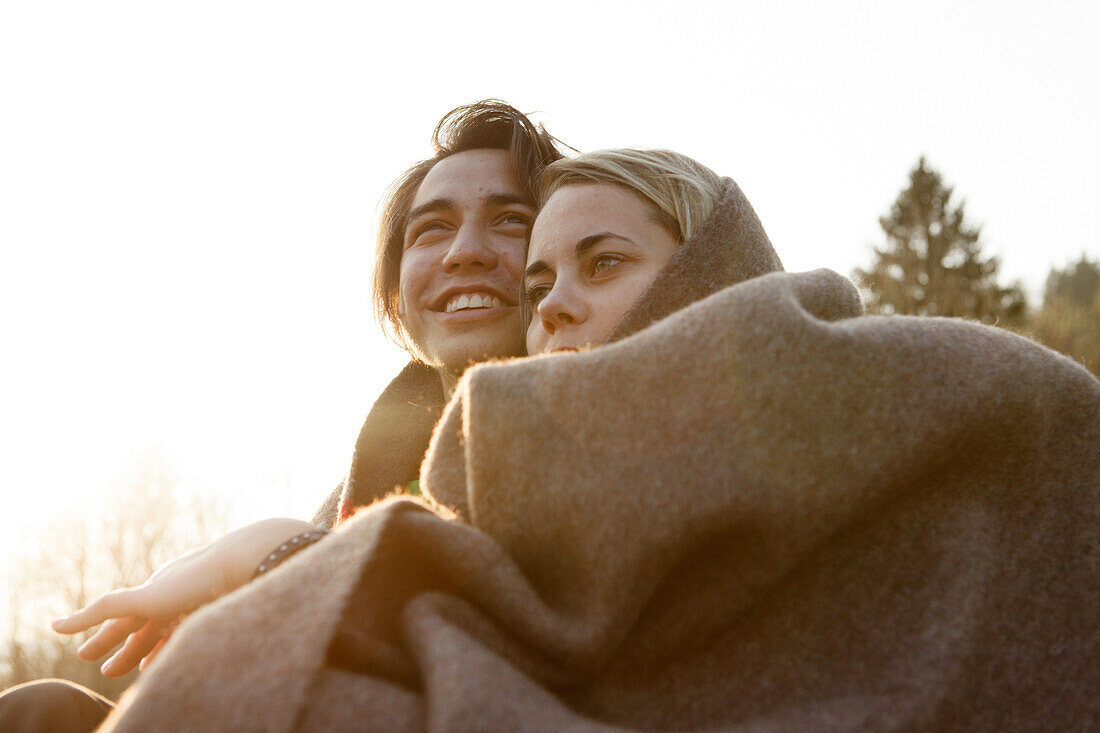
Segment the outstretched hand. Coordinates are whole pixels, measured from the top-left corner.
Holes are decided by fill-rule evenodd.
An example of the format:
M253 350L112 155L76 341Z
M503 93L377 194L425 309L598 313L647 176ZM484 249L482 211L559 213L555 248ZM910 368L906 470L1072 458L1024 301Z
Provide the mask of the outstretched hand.
M141 585L112 590L70 616L52 621L52 629L63 634L73 634L103 624L78 650L78 657L88 660L99 659L115 648L122 645L100 668L103 676L121 677L139 665L143 670L160 650L172 632L190 612L248 582L258 563L274 546L314 526L292 519L275 519L259 522L236 531L202 548L186 554L163 565Z
M205 548L189 553L162 566L142 585L110 591L86 607L65 618L54 621L51 625L56 632L67 634L77 633L102 623L101 628L78 649L78 657L88 660L99 659L116 647L123 644L101 667L101 672L108 677L123 676L140 664L143 669L186 615L202 605L223 595L234 587L219 564L216 543Z

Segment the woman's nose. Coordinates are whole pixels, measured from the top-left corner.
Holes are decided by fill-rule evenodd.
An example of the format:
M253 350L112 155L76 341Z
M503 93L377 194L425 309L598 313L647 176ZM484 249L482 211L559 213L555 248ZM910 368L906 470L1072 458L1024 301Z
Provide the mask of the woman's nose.
M458 228L441 262L441 266L445 272L453 272L471 268L493 270L499 262L499 256L494 249L490 240L489 233L475 223L467 222Z
M584 322L587 317L587 308L583 300L574 290L559 282L551 290L539 304L537 310L544 329L551 335L559 328Z

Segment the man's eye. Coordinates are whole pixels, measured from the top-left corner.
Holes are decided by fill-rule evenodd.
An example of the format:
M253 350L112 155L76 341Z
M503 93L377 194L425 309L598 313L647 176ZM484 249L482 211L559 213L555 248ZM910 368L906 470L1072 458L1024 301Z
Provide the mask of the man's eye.
M517 212L510 212L503 215L496 220L495 224L499 226L521 226L525 228L529 228L531 224L531 218L524 214Z
M603 254L593 258L590 267L590 275L595 276L606 270L607 270L624 261L623 257L613 254Z
M413 229L413 233L409 240L408 246L413 246L417 244L428 243L435 241L439 233L445 231L447 227L446 223L438 220L432 220L419 225Z

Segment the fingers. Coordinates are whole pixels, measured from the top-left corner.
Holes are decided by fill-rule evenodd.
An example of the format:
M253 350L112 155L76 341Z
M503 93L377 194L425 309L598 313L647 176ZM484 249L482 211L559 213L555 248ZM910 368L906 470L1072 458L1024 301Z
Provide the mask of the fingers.
M174 628L170 628L165 635L159 640L151 651L144 657L142 659L139 665L139 670L144 671L160 652L170 638Z
M146 668L156 657L175 631L187 616L180 616L170 622L164 630L162 638L158 641L156 645L142 660L139 666L140 671L144 671Z
M146 624L146 619L133 616L125 616L125 617L108 620L96 633L85 641L77 651L79 657L86 660L95 660L103 656L124 641L131 634L142 628Z
M89 605L64 618L55 620L51 623L52 628L59 633L72 634L85 630L110 618L127 616L134 612L132 601L133 590L129 589L121 589L105 594Z
M104 677L122 677L137 666L145 656L149 654L161 641L169 627L169 622L164 620L149 620L137 631L131 634L121 648L99 668Z

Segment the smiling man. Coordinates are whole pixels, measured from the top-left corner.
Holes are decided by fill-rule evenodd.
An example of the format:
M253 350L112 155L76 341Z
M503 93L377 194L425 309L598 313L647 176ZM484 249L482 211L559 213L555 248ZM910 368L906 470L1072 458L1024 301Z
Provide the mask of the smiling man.
M411 167L393 184L382 206L372 293L377 317L414 359L387 387L368 415L359 436L348 476L313 518L317 525L329 527L397 487L414 487L433 426L459 377L472 363L525 354L520 290L529 231L534 217L535 186L543 167L562 157L552 136L510 105L494 100L485 100L453 110L442 118L433 133L434 156Z
M417 192L405 227L398 282L398 326L402 329L411 352L424 363L438 370L444 391L449 394L458 376L471 364L495 357L524 354L519 289L525 258L526 241L534 216L533 203L516 176L508 150L478 149L455 153L440 162L427 173Z

